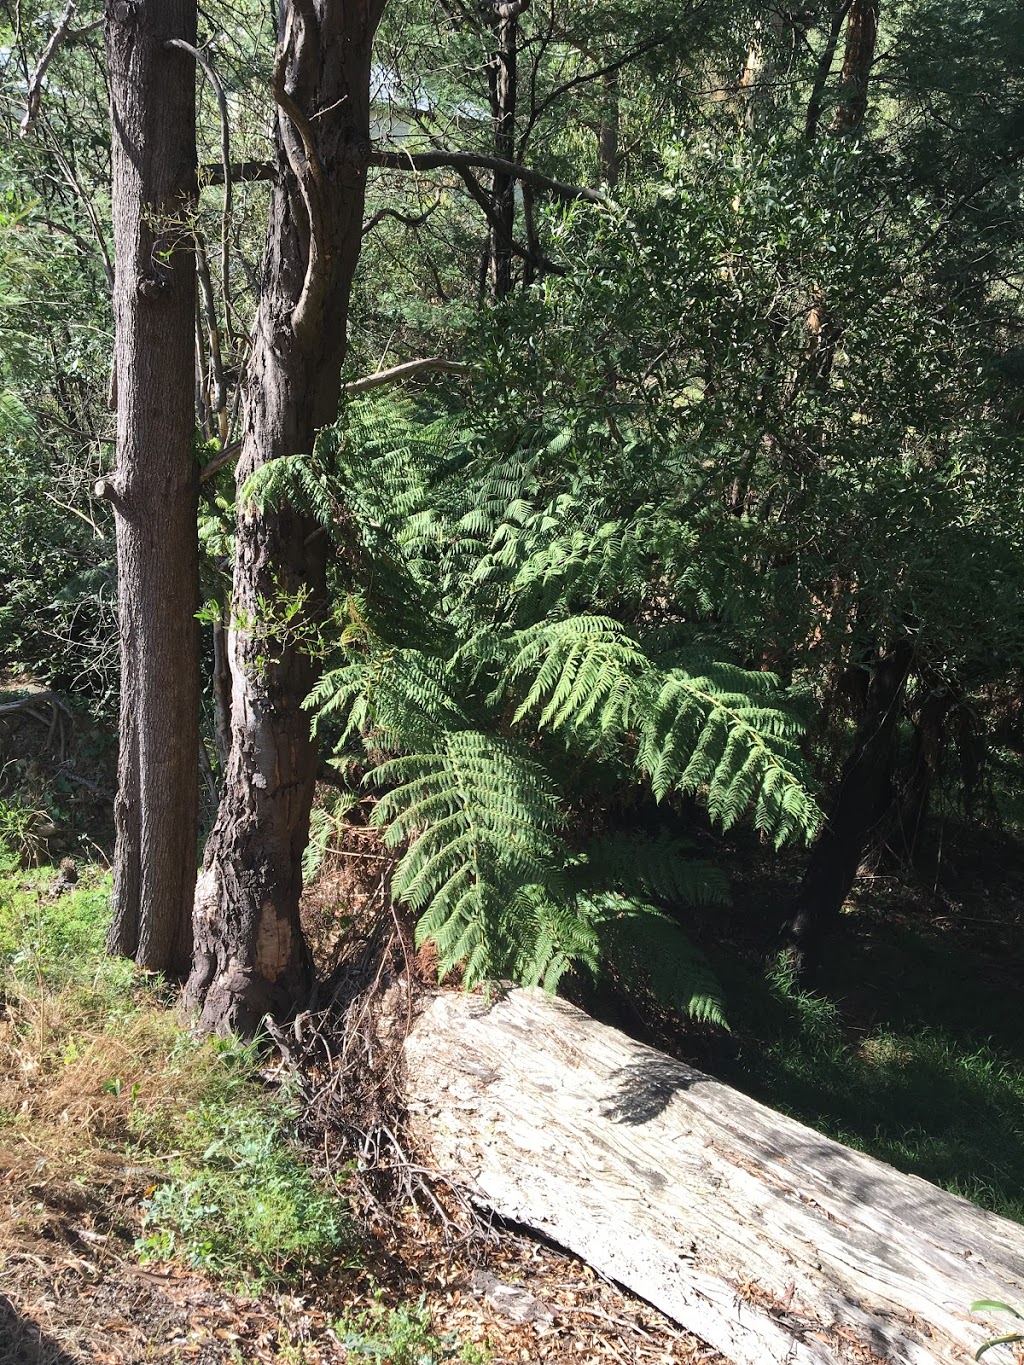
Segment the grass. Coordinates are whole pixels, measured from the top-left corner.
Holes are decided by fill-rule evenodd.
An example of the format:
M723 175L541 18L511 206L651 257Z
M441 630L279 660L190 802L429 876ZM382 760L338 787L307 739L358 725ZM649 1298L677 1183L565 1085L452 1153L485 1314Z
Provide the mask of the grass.
M985 939L963 934L948 942L926 922L883 912L885 907L868 905L844 919L844 931L830 968L827 996L799 992L781 966L759 981L751 975L730 982L729 999L743 1002L736 1024L742 1045L723 1077L758 1098L833 1137L1017 1221L1024 1222L1024 1021L1013 982L1020 965L1000 956Z
M335 1334L352 1361L364 1360L382 1365L439 1365L446 1361L457 1361L467 1365L487 1365L491 1358L489 1351L472 1344L460 1344L452 1334L438 1335L434 1330L430 1313L423 1298L414 1305L403 1305L393 1309L386 1308L378 1294L369 1308L349 1314L335 1323Z
M50 1190L109 1183L112 1154L126 1167L145 1168L144 1204L121 1210L121 1221L139 1230L138 1253L144 1259L176 1261L253 1289L287 1284L293 1289L351 1253L352 1235L342 1200L319 1185L294 1142L295 1107L287 1094L258 1082L256 1053L236 1042L193 1039L179 1024L161 980L138 974L130 963L105 956L103 945L109 906L109 879L87 869L74 891L54 900L47 895L54 869L22 871L9 851L0 866L0 1145L12 1170L42 1172Z

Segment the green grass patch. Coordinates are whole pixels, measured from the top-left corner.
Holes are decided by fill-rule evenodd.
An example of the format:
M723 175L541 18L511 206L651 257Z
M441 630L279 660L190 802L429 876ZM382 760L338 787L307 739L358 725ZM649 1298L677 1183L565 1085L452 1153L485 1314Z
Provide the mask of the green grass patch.
M295 1141L296 1106L287 1093L259 1081L257 1051L236 1041L193 1038L169 1006L172 996L162 981L104 953L110 896L110 877L85 868L75 889L56 898L49 894L55 869L20 870L9 852L0 887L0 1139L41 1155L55 1178L87 1179L112 1150L156 1173L140 1214L139 1252L142 1258L179 1261L251 1289L286 1283L293 1289L316 1271L350 1257L353 1243L344 1201L318 1183Z
M423 1297L414 1305L403 1305L390 1310L377 1295L369 1308L348 1314L335 1324L335 1333L351 1360L373 1362L377 1365L438 1365L447 1361L462 1362L466 1365L485 1365L492 1359L489 1351L472 1344L460 1344L453 1334L435 1332L429 1310Z
M1008 1024L998 1000L989 1013L977 997L972 1002L961 995L969 967L960 954L938 961L925 954L909 959L902 994L896 989L885 1017L866 1030L854 1027L836 1000L797 991L784 970L778 967L761 986L749 981L744 1017L738 1030L745 1040L727 1078L770 1105L851 1146L859 1148L1008 1217L1024 1222L1024 1054L993 1026ZM959 1009L942 1008L951 973L959 977ZM884 999L885 982L876 980ZM930 1009L922 1007L930 992Z

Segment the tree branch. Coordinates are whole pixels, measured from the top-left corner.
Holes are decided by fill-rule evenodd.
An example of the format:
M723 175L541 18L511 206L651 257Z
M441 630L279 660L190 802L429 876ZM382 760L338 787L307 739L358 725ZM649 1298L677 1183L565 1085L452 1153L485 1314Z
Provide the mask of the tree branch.
M224 87L211 63L201 51L184 40L175 38L167 41L166 46L178 48L190 54L207 76L216 97L220 116L224 195L221 242L222 287L225 312L225 327L229 344L231 339L230 311L231 307L230 278L229 233L232 210L232 182L231 175L229 114Z
M358 394L377 387L392 383L397 383L421 373L429 371L451 373L465 376L472 373L472 367L466 364L437 357L429 357L416 359L347 383L342 386L342 392L349 395Z
M380 210L364 223L361 236L365 237L385 219L390 217L410 228L422 227L442 202L442 197L438 193L433 204L419 215L404 214L394 208L385 208Z
M38 116L41 104L42 83L51 60L69 33L71 21L76 7L76 0L69 0L66 8L56 28L50 38L28 82L26 111L20 123L20 132L22 137L28 136Z
M461 173L478 169L495 171L531 185L537 190L548 193L564 202L583 201L610 208L615 207L614 201L600 191L555 180L520 164L484 154L440 151L408 152L377 151L370 153L368 160L370 165L392 170L424 171L434 169L451 169Z
M203 163L198 169L200 188L223 185L227 177L234 184L262 181L276 182L278 175L277 165L270 162L249 160L230 164L226 171L223 164L215 163Z
M307 211L309 234L306 272L300 296L292 311L292 331L301 347L312 338L315 316L321 302L324 288L326 229L323 213L323 173L310 121L286 88L285 79L288 53L294 29L293 22L297 12L295 0L289 5L284 35L278 47L271 83L272 92L280 110L301 142L305 158L303 166L286 126L281 122L281 141ZM304 48L310 37L306 29L307 17L302 14L302 34L297 37L295 55L297 64L301 65Z
M593 70L581 73L560 84L532 108L528 124L520 144L520 150L525 146L535 125L547 110L559 99L573 89L619 71L645 53L668 42L667 36L659 36L643 43L631 50L627 54Z

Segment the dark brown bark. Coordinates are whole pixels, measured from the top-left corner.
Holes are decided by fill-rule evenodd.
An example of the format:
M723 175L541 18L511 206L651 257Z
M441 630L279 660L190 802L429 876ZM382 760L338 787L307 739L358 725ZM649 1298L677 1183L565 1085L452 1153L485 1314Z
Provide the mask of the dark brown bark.
M876 48L879 14L879 0L852 0L848 14L843 64L839 84L839 103L836 114L835 131L846 134L857 132L863 127L868 107L868 86Z
M314 625L325 588L324 539L307 519L285 506L255 507L241 499L228 652L232 680L231 749L220 810L210 838L194 904L195 956L185 998L202 1009L203 1027L252 1035L265 1015L285 1016L303 1002L310 984L310 960L298 917L301 871L316 769L316 753L303 703L317 668L292 630L284 636L274 627L280 603L302 593L306 600L305 623ZM283 8L273 88L277 102L278 175L272 197L261 299L245 386L244 433L237 477L240 489L269 460L312 451L316 430L337 418L350 292L361 242L369 135L369 58L381 1L364 7L337 0L295 0Z
M823 943L836 922L852 886L872 834L890 806L897 726L904 692L913 657L912 642L903 639L873 661L863 710L851 751L843 767L838 790L825 825L816 842L796 898L793 912L782 933L798 971L812 971L818 964Z
M814 81L808 103L805 121L805 138L809 143L816 137L824 103L826 85L830 75L843 23L851 7L851 0L840 0L833 10L831 23L817 67Z
M519 18L530 0L512 0L512 3L496 3L493 9L496 50L489 67L490 97L494 129L495 157L507 162L515 161L515 138L518 91L518 58ZM492 212L490 219L487 270L492 301L496 302L511 293L515 221L515 178L504 169L495 169L491 189Z
M102 482L116 512L122 683L113 911L108 948L175 977L187 971L190 952L190 915L196 867L197 775L199 685L197 607L196 475L193 444L195 269L190 235L195 189L195 68L189 56L164 46L170 38L196 39L195 0L147 0L137 5L111 0L105 18L111 94L113 218L116 263L114 297L118 402L116 472Z

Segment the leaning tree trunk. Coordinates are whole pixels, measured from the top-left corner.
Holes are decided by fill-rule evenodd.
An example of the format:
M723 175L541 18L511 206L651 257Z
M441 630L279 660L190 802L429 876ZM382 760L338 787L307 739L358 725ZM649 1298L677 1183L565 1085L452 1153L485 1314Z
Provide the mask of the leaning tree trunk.
M194 452L193 373L195 270L190 236L195 194L195 68L189 55L165 46L170 38L196 42L196 0L146 0L137 6L110 0L106 17L112 133L112 202L115 249L114 320L118 418L115 472L96 486L115 508L122 683L113 908L108 947L145 967L181 976L188 970L196 852L199 679L197 610L198 558L196 531L197 482Z
M848 896L873 831L888 810L891 800L896 738L902 699L913 657L913 646L909 640L901 640L887 653L877 658L872 667L864 707L850 754L842 770L838 791L825 825L816 842L796 898L793 914L782 932L798 971L816 967L824 940L835 923Z
M871 68L874 62L879 20L879 0L852 0L849 9L843 63L839 84L839 105L836 112L835 131L846 134L857 133L863 128L868 108L868 91Z
M285 1015L302 1002L310 983L310 959L300 926L301 854L306 844L317 757L302 703L315 677L315 663L304 651L294 618L286 630L277 629L289 602L306 601L300 619L312 630L326 590L323 530L284 503L260 508L240 498L228 652L231 672L231 749L220 808L206 851L194 912L195 956L185 998L201 1009L205 1028L252 1034L266 1014ZM369 150L369 86L371 42L384 0L356 6L341 0L294 1L283 7L273 86L277 105L278 180L273 191L261 297L245 387L245 419L238 488L271 460L312 452L316 430L337 418L350 292L359 252Z

